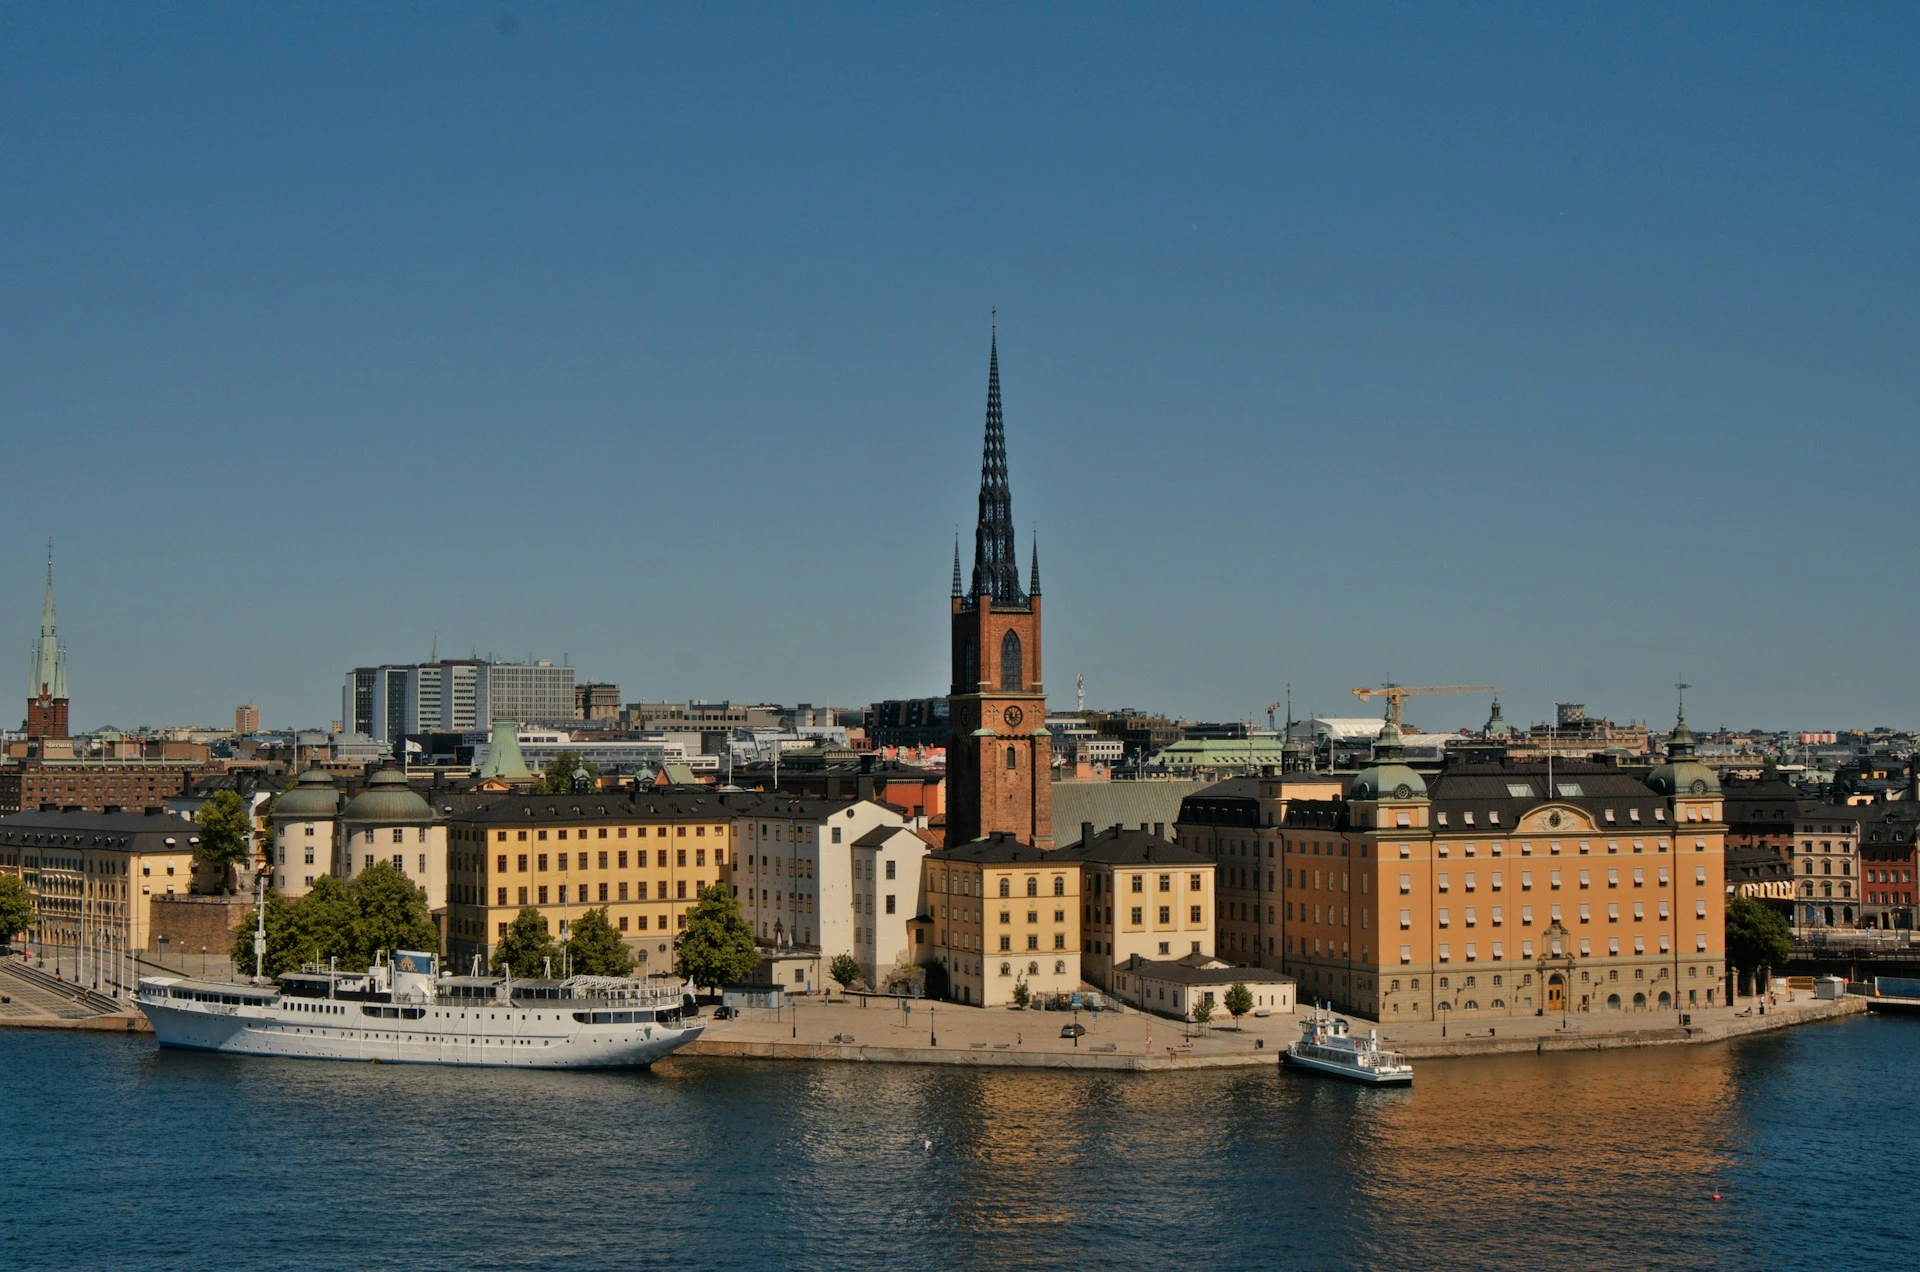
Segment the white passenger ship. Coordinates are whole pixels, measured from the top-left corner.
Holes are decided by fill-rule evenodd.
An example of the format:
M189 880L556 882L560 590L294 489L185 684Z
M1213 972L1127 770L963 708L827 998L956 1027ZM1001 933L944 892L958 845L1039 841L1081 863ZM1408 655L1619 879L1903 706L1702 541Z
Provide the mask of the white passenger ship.
M264 986L160 976L141 979L136 1000L163 1046L262 1056L525 1068L642 1068L699 1037L704 1025L684 1015L680 983L664 987L623 978L577 976L561 980L436 976L433 955L400 951L393 962L355 973L309 967Z
M1364 1039L1352 1036L1347 1020L1336 1017L1322 1017L1317 1011L1303 1025L1303 1036L1289 1046L1283 1056L1285 1063L1359 1082L1376 1085L1404 1085L1412 1083L1413 1068L1400 1053L1380 1050L1376 1031L1370 1031Z

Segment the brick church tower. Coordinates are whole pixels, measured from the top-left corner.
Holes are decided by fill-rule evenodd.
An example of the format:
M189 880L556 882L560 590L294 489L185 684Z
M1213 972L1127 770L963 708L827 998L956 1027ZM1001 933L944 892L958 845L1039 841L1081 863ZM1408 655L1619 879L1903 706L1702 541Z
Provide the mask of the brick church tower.
M954 847L995 832L1005 832L1044 849L1051 849L1051 737L1045 727L1045 696L1042 678L1041 602L1037 544L1034 549L1027 590L1022 589L1016 557L997 357L997 331L991 339L984 450L971 586L963 592L959 548L955 546L951 606L952 683L948 702L951 733L947 753L947 846Z
M49 541L46 584L40 631L32 656L25 731L29 741L68 738L69 733L65 651L59 645L55 625L52 549Z

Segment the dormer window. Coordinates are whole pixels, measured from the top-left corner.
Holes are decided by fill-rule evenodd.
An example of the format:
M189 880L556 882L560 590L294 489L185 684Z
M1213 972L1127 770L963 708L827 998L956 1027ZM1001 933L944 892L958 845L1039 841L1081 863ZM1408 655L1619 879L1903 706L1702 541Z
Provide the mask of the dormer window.
M1496 810L1488 812L1488 823L1496 826L1500 824L1500 813Z
M1466 810L1463 814L1463 824L1467 826L1474 826L1474 813Z
M1637 823L1641 820L1641 811L1637 808L1629 809L1629 815L1630 821Z

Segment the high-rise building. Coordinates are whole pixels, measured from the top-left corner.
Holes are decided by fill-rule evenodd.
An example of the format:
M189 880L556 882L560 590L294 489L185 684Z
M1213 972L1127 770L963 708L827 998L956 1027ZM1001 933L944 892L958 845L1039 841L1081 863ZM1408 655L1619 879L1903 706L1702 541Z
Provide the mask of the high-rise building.
M951 603L952 681L949 702L947 843L951 848L1000 831L1045 850L1053 848L1051 825L1051 737L1047 729L1041 662L1041 596L1036 543L1026 588L1022 587L1017 563L995 334L991 342L984 448L971 585L963 591L958 543L954 555Z
M467 659L415 665L390 665L357 668L347 674L343 694L343 720L346 730L388 744L409 733L484 731L500 718L523 724L564 726L575 720L574 670L544 661L516 664Z
M234 731L236 735L248 736L259 732L261 721L260 710L257 704L243 704L236 708Z
M49 541L46 568L46 582L39 636L33 650L25 728L29 741L69 738L68 693L66 675L66 654L57 637L55 619L52 549Z

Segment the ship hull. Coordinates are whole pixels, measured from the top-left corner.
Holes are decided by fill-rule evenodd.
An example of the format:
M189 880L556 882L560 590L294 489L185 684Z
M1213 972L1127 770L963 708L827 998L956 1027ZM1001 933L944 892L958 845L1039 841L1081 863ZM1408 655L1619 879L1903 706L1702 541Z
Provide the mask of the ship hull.
M653 1023L613 1026L580 1025L554 1012L507 1011L494 1013L494 1021L467 1021L471 1028L433 1027L424 1022L396 1020L361 1023L348 1014L341 1023L286 1019L275 1014L245 1007L205 1010L140 1003L163 1047L250 1056L479 1067L554 1069L615 1069L644 1068L700 1037L704 1026L669 1026ZM464 1023L452 1018L447 1026Z
M1296 1054L1290 1049L1283 1054L1283 1062L1289 1066L1304 1069L1364 1085L1379 1086L1404 1086L1412 1084L1411 1072L1383 1074Z

